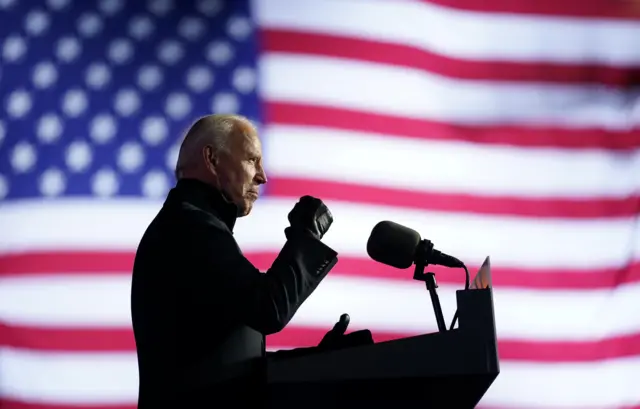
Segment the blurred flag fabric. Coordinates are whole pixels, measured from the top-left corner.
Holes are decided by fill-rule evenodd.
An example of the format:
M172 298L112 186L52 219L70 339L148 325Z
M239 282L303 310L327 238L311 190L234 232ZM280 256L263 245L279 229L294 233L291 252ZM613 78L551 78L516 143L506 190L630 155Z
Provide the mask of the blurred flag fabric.
M194 118L213 112L239 112L259 122L269 182L253 214L238 222L236 236L248 258L265 270L283 244L286 215L299 196L310 193L327 201L336 220L325 241L340 252L340 262L283 332L268 338L270 349L314 345L345 311L351 315L353 328L371 328L379 341L437 330L428 295L409 270L396 270L369 261L364 248L371 229L379 220L392 220L418 230L441 250L467 261L474 273L486 255L491 255L502 372L481 403L484 408L640 408L640 7L626 0L435 0L429 1L357 0L170 1L80 0L0 0L0 405L3 409L134 408L137 400L137 369L129 309L130 273L137 242L171 186L179 139ZM437 269L444 314L449 322L455 309L455 292L465 282L462 271Z

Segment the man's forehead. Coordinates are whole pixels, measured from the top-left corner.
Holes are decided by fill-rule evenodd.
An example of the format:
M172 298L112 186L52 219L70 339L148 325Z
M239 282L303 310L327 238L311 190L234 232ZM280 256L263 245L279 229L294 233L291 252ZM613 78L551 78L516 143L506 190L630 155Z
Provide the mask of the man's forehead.
M237 132L235 134L233 138L236 146L244 151L248 151L258 153L260 153L261 149L261 142L259 136L255 127L251 124L243 122L238 124Z

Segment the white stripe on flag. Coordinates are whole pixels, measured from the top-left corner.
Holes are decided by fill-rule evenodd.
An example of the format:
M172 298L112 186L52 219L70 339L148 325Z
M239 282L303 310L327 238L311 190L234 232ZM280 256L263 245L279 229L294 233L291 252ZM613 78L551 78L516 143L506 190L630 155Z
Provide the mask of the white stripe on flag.
M632 66L640 64L640 26L638 22L601 19L584 19L535 15L520 15L504 13L482 13L461 11L418 1L379 0L375 1L341 0L325 0L320 2L312 0L262 0L254 2L255 13L262 28L283 29L337 35L410 45L451 57L475 60L492 60L534 62L600 63L608 65ZM283 79L292 79L284 74Z
M135 353L46 353L34 351L25 351L8 348L0 348L0 390L3 398L30 402L32 401L63 404L123 404L136 403L138 396L138 369Z
M423 211L327 201L335 220L324 241L343 255L366 257L366 244L373 226L382 220L391 220L412 228L434 242L438 249L460 258L467 263L479 265L487 255L491 256L494 264L500 267L594 269L619 267L640 257L640 230L636 227L639 217L610 219L552 219L467 215L452 213ZM4 205L0 217L0 225L11 234L0 235L0 253L30 250L119 250L134 251L147 226L162 206L162 202L61 200L46 202L21 202ZM234 235L244 251L279 251L285 241L283 230L288 224L287 215L297 199L264 198L259 201L250 216L238 220ZM109 223L98 223L95 215L110 219Z
M313 127L274 125L267 127L264 133L266 166L271 176L298 177L340 182L361 183L382 187L484 195L503 195L523 197L584 198L623 197L640 191L640 150L622 157L619 152L608 152L600 150L574 150L518 148L490 145L478 145L461 142L446 142L423 140Z
M580 127L590 126L624 130L640 125L639 92L610 90L599 86L520 83L509 83L493 81L460 81L405 67L343 59L281 53L267 53L261 59L261 87L264 97L268 100L326 106L414 118L426 118L463 124L528 124L541 123Z
M590 363L558 364L501 363L501 373L481 401L482 406L510 408L548 408L595 409L635 407L640 403L640 394L637 388L634 374L640 373L640 357Z
M494 291L496 327L500 338L531 341L594 341L603 338L640 332L640 316L637 312L637 301L640 296L640 284L623 285L614 290L571 291L529 290L499 288ZM61 326L66 328L99 327L109 328L130 327L130 292L131 280L129 274L103 276L88 273L87 276L35 276L3 279L0 286L0 320L9 324L51 328ZM417 282L344 277L329 275L301 307L290 324L299 326L325 328L332 327L337 317L346 312L350 314L354 327L401 333L428 333L436 330L430 298L423 285ZM446 321L450 322L456 309L455 292L460 287L441 285L438 291Z

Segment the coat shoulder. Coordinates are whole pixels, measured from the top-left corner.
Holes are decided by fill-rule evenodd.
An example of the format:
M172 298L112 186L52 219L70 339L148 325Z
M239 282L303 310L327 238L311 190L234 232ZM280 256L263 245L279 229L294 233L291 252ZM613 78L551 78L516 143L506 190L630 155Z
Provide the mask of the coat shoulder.
M182 203L179 209L177 210L178 214L174 219L183 225L184 228L191 229L200 227L204 228L211 227L230 233L229 229L221 219L216 215L206 211L190 203Z
M184 232L193 233L197 231L213 228L220 231L229 232L227 227L219 217L212 213L206 211L188 202L165 204L148 228L147 233L163 231L168 232L171 234L180 236Z

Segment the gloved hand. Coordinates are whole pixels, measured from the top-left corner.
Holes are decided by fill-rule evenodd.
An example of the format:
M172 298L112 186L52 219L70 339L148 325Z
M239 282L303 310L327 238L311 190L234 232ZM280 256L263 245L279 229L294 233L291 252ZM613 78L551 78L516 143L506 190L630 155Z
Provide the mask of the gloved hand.
M309 196L302 196L287 217L291 226L284 230L288 239L292 233L306 233L320 240L328 230L333 221L332 215L328 208L320 199Z
M325 335L318 345L318 349L323 350L333 350L362 345L373 344L374 342L370 330L361 330L346 334L345 333L350 322L350 318L348 314L343 314L338 322L334 325L333 329L326 333Z

